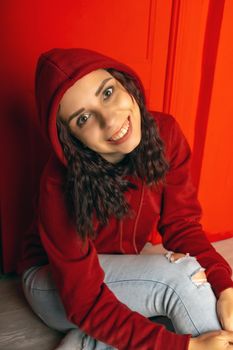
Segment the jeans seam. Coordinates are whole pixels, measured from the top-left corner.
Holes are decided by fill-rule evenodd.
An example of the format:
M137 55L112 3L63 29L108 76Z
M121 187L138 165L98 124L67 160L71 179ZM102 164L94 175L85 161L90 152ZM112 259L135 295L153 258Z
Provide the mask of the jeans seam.
M107 285L120 283L127 282L136 282L141 283L141 282L157 283L165 286L171 290L178 298L182 304L193 326L199 334L201 334L200 333L192 320L190 316L186 306L181 298L174 288L165 283L160 281L153 280L139 279L141 280L135 279L125 279L127 280L122 280L110 282L105 282L106 284ZM32 287L31 289L32 293L34 291L46 292L57 291L57 289L56 288L52 289L41 289Z
M172 290L175 295L176 293L176 295L182 304L193 326L199 335L201 334L195 325L190 315L186 306L183 301L180 297L178 293L175 290L175 289L163 282L150 280L145 280L131 279L129 280L123 280L111 282L106 282L106 284L112 284L122 282L149 282L161 284Z
M57 289L56 288L50 289L42 289L31 287L31 289L30 287L31 291L40 291L44 292L57 291Z

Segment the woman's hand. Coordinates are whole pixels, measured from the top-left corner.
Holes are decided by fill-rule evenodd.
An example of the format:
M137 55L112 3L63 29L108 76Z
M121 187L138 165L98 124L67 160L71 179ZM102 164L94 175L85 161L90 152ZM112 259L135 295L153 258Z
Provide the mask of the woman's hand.
M217 311L218 317L224 330L231 331L233 331L233 288L229 288L221 292L219 298L217 302Z
M189 345L188 350L229 350L233 349L233 332L223 331L217 331L213 332L209 332L201 335L195 338L191 338L190 341Z

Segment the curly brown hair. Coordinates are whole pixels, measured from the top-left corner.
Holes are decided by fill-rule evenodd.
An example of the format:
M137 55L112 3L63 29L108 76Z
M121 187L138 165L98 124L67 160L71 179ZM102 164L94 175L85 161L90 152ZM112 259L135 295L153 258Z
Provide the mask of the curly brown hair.
M164 182L165 176L169 168L169 164L165 158L164 144L159 135L157 127L154 119L146 109L144 97L141 91L137 88L137 84L135 78L124 72L109 68L107 71L123 85L131 97L134 97L140 109L142 136L139 145L131 152L124 157L123 160L116 164L112 164L84 145L70 133L69 129L58 116L57 121L58 135L68 164L64 186L65 197L70 215L75 223L78 234L84 243L88 237L92 239L96 238L96 233L93 227L93 216L95 215L99 222L103 225L107 225L109 219L112 215L119 219L133 214L129 205L125 199L124 193L130 188L137 190L137 186L126 179L128 175L142 179L148 186L157 185Z

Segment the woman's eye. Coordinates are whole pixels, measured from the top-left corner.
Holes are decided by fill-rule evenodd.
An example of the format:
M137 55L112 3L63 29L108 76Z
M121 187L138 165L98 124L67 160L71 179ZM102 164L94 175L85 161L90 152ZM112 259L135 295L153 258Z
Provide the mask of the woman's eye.
M86 114L82 114L84 115L79 116L77 120L78 127L79 126L81 126L86 123L87 120L89 119L90 115Z
M111 87L107 88L106 91L105 89L103 93L104 99L105 101L107 99L112 95L113 91L113 87Z

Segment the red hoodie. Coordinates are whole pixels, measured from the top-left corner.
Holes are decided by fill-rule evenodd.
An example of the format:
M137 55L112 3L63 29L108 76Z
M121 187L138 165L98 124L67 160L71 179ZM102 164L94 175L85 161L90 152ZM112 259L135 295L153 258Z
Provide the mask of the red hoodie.
M200 263L206 270L207 276L217 297L222 290L233 286L230 267L208 242L199 223L201 212L196 193L190 178L190 148L179 126L173 117L162 113L152 113L166 147L166 157L171 165L166 177L166 185L161 186L159 191L153 187L149 188L139 179L131 178L130 180L138 185L138 190L128 190L125 195L127 200L136 213L135 217L118 220L112 217L106 227L100 226L98 222L93 222L99 236L94 240L88 240L86 247L82 249L80 240L67 212L62 188L66 172L66 161L58 138L56 126L56 115L61 97L68 88L78 79L90 72L99 68L114 68L133 75L140 90L144 93L140 79L130 68L110 58L85 49L54 49L40 56L36 74L36 96L38 111L42 126L49 138L53 151L41 179L38 220L34 232L30 234L29 240L25 239L24 256L19 267L20 272L32 265L50 263L51 271L69 319L89 335L120 350L184 350L188 348L190 335L180 335L169 332L164 327L154 323L140 314L131 310L117 299L104 282L104 272L99 264L97 254L139 254L147 241L150 234L155 228L161 233L164 247L169 250L186 253L196 257Z

